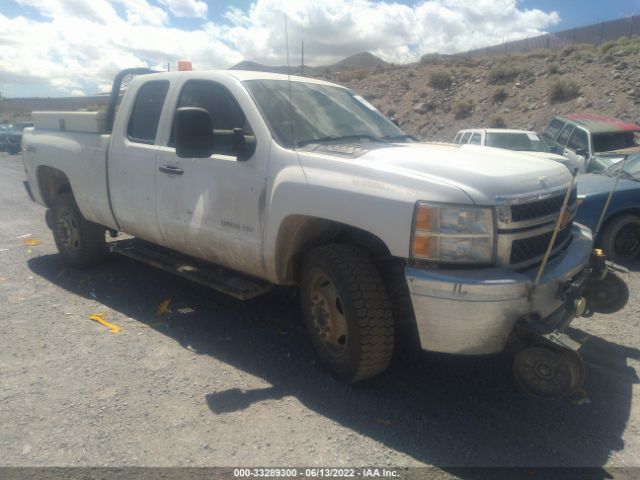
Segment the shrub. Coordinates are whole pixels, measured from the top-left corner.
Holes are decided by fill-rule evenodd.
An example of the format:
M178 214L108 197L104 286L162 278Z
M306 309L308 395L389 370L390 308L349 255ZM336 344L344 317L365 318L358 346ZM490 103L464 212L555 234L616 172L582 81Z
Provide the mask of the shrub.
M434 88L439 89L445 89L450 87L452 82L452 77L449 71L442 69L431 71L429 78L429 85Z
M519 76L522 72L522 70L514 66L506 65L496 65L490 69L487 75L487 80L489 84L505 84L512 81Z
M603 53L607 53L614 48L618 47L619 43L616 41L610 41L603 43L600 48L601 52Z
M431 65L440 64L442 60L442 59L441 55L437 53L430 53L423 55L420 59L420 63L423 64L433 64Z
M560 78L551 82L549 85L549 97L552 102L559 102L566 101L576 97L580 94L580 89L577 83L572 80Z
M493 115L489 120L488 125L489 123L489 128L506 128L507 126L505 121L503 117L499 115Z
M493 94L492 97L493 103L497 103L499 104L505 101L508 97L508 93L504 88L500 87L500 88L496 89Z
M553 64L549 64L546 70L546 73L549 75L554 75L559 74L561 73L559 67L556 63L551 63Z
M473 102L467 99L463 99L458 101L454 104L452 109L454 114L454 119L460 119L467 118L472 113L473 107Z

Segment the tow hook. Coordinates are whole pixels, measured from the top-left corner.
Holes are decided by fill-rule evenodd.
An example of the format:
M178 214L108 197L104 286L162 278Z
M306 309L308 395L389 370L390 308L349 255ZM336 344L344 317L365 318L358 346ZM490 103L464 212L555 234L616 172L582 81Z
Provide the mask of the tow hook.
M591 258L590 266L591 274L584 291L584 296L586 300L586 316L594 312L604 314L609 314L614 313L624 308L627 303L629 296L629 291L625 281L614 272L629 273L626 268L607 260L601 249L594 249Z

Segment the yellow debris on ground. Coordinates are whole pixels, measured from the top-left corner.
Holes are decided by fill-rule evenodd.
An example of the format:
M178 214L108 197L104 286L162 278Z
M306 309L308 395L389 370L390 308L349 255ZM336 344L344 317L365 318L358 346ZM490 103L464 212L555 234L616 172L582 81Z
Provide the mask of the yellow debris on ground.
M161 316L167 313L170 313L169 307L171 303L171 298L168 298L161 302L157 309L156 313L156 317Z
M108 328L111 333L120 333L121 331L121 327L115 324L109 322L105 320L101 314L97 313L90 315L89 319L90 319L99 323L103 325Z

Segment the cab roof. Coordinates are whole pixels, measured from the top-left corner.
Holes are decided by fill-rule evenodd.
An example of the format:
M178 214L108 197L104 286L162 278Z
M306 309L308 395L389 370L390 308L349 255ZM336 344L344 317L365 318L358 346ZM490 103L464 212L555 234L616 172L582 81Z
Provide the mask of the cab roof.
M595 113L587 112L577 112L562 116L555 117L564 121L570 121L586 129L592 133L599 133L634 132L640 132L640 126L636 124L631 123L612 117Z
M291 75L259 71L239 70L192 70L190 71L159 72L148 75L154 79L163 78L169 79L179 76L196 79L205 79L223 75L235 78L240 81L253 80L276 80L307 83L319 84L336 87L345 88L344 86L313 78ZM143 78L150 78L146 76Z

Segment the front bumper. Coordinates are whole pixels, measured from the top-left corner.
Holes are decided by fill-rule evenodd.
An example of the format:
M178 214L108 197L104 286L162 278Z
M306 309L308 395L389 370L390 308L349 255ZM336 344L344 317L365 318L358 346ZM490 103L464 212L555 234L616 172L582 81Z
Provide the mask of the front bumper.
M500 352L504 349L517 321L526 316L535 316L542 319L556 315L566 302L562 288L588 266L592 249L592 231L581 225L575 223L572 229L573 240L567 249L548 262L540 284L534 288L534 282L538 267L522 272L517 272L501 267L471 270L428 270L405 267L405 273L411 297L422 349L432 351L461 354L488 354Z

